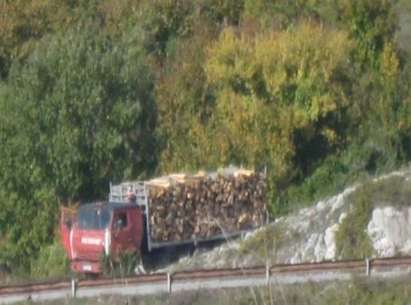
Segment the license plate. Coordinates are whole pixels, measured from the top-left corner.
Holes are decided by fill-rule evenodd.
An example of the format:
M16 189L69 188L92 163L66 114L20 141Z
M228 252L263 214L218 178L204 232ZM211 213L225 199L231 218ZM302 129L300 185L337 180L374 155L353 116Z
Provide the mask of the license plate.
M82 268L83 271L92 271L92 266L90 265L83 265Z

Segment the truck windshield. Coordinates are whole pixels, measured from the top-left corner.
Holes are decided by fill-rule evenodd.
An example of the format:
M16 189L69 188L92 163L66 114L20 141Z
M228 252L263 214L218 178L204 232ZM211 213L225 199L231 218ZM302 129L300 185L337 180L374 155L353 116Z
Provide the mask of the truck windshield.
M78 220L78 225L80 229L91 230L98 230L107 228L109 224L110 220L111 213L110 213L109 209L100 206L96 207L84 206L86 207L80 207L78 211L77 222Z

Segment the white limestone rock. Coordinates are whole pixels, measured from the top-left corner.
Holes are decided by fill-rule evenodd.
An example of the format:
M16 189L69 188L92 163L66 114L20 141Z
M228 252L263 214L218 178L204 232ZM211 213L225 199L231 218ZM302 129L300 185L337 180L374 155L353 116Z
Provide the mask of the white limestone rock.
M334 260L336 257L336 246L335 237L337 230L338 232L339 224L335 224L331 226L325 231L325 234L324 238L326 251L324 256L325 260Z
M411 208L395 208L391 206L385 206L387 207L377 208L373 210L371 219L367 227L367 232L373 244L377 257L387 257L399 254L411 254Z

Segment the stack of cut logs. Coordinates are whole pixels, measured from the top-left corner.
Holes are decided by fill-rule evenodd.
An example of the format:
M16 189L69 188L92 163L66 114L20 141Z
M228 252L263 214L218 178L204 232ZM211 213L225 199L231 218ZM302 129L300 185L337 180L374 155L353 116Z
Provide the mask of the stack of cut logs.
M184 175L173 175L152 180L147 183L149 191L149 218L151 239L156 242L168 242L207 239L221 235L227 235L261 226L265 222L266 212L266 184L264 175L247 170L233 170L228 172L221 171L211 174L200 173L192 176Z

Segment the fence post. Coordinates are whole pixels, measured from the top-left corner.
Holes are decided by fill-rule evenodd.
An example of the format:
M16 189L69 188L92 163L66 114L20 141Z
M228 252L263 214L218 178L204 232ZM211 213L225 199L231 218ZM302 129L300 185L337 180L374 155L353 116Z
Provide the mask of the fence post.
M77 286L77 284L76 279L72 278L71 283L71 292L72 298L76 298Z
M366 261L366 275L369 276L370 276L371 271L370 260L369 258L366 258L365 263Z
M170 295L172 292L172 277L169 271L167 274L167 290Z
M266 283L268 287L270 284L270 266L267 262L266 265Z

